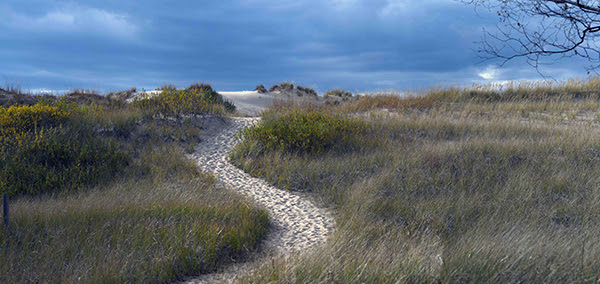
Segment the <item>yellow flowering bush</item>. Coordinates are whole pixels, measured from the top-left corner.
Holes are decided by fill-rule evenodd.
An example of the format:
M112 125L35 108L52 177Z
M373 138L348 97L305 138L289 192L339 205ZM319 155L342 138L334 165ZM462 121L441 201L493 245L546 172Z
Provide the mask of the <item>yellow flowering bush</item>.
M31 195L65 189L70 190L85 184L95 184L119 171L127 164L129 159L127 155L120 151L113 140L97 137L96 130L93 125L87 125L80 123L88 113L85 109L64 100L50 103L40 103L30 106L20 106L0 107L0 192L7 192L12 195L26 194Z
M32 106L11 106L7 108L0 108L0 132L4 133L11 132L26 132L36 128L36 127L51 126L58 124L65 121L69 115L66 111L55 106L37 104Z

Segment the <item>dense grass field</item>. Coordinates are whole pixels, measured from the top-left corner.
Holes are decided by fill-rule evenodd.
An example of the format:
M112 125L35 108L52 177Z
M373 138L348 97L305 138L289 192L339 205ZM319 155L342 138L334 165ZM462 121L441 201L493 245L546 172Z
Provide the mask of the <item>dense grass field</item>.
M287 190L307 192L335 211L338 225L335 234L323 248L294 258L276 260L265 265L246 281L260 283L339 283L490 282L494 283L597 282L600 278L600 98L600 78L591 78L555 84L523 83L501 87L446 88L424 91L413 97L400 97L393 94L376 94L348 99L341 103L320 108L282 105L264 113L263 123L241 134L246 138L232 153L231 160L241 168Z
M19 96L19 100L30 105L13 104L0 107L0 192L10 194L10 225L8 230L0 227L0 283L36 282L151 283L172 281L202 273L208 273L233 260L241 260L253 250L266 233L268 222L267 213L227 189L216 185L214 176L199 171L193 163L185 157L202 138L202 127L207 113L217 117L231 113L236 108L206 85L195 85L185 90L168 88L158 96L127 104L90 93L80 92L60 98Z

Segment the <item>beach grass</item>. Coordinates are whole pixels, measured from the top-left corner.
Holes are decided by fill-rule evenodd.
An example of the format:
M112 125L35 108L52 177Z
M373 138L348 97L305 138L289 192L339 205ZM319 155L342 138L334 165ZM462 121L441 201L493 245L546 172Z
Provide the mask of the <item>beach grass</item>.
M0 228L0 283L38 282L149 283L169 282L204 273L209 273L233 261L241 261L255 248L266 233L268 222L267 213L228 189L216 185L214 176L199 171L191 160L185 157L203 137L202 128L208 115L219 117L228 113L228 106L214 94L205 95L204 90L187 91L174 89L146 104L143 100L130 104L93 97L88 99L85 92L78 94L76 103L68 97L34 97L35 104L0 107L0 191L10 195L10 221L8 229Z
M38 198L21 198L11 203L11 222L9 230L0 230L0 246L2 250L0 265L3 272L0 280L5 283L39 282L152 283L171 281L203 273L209 273L234 259L241 261L252 251L265 233L268 221L267 214L223 188L216 187L199 180L181 180L173 178L157 184L150 180L132 180L117 183L111 186L94 188L87 191L62 197Z
M501 91L490 86L476 90L452 88L435 89L408 97L390 93L366 96L320 109L296 107L292 110L281 107L265 113L262 123L246 133L261 132L265 135L245 135L245 141L234 150L230 158L237 166L282 188L308 193L336 212L337 229L326 245L311 252L292 258L274 260L244 280L256 283L334 283L495 282L596 282L600 277L600 231L599 227L600 193L600 154L598 114L598 79L593 77L586 80L571 80L557 85L522 83ZM352 147L328 147L320 151L297 151L285 146L295 141L296 136L279 132L269 124L293 125L288 127L319 127L320 120L289 119L289 113L302 117L317 111L324 116L332 114L344 124L362 124L360 131L342 131L337 128L324 129L332 141L352 141ZM275 139L281 147L269 146Z

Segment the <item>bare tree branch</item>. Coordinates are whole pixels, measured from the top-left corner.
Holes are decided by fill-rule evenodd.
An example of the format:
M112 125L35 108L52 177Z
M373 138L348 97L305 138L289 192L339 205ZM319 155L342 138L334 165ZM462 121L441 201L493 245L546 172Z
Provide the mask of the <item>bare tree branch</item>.
M502 65L516 58L524 58L528 64L537 69L540 65L550 63L566 57L578 57L586 59L591 64L585 68L589 71L600 68L600 46L596 40L600 35L600 0L474 0L461 0L461 2L473 5L477 8L482 7L495 12L499 18L496 32L492 33L484 29L484 34L480 43L480 48L476 51L485 59L499 58L503 60Z

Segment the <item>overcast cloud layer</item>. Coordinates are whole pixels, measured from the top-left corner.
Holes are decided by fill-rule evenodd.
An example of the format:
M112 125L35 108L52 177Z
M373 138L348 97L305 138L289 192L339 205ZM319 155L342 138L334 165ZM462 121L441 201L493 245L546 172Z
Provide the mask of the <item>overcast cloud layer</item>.
M536 71L518 60L499 68L492 62L481 62L474 52L484 26L493 27L498 19L484 11L474 12L473 8L452 0L305 0L137 1L120 1L114 0L92 1L7 0L0 3L0 80L32 90L40 89L63 90L78 88L96 89L105 92L135 87L150 89L169 83L182 87L194 82L206 82L223 91L252 89L259 83L267 85L287 81L312 87L322 92L335 87L355 91L416 89L436 85L485 83L496 81L540 78ZM559 79L584 75L583 69L578 62L561 62L544 68L544 73Z

